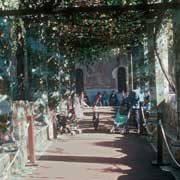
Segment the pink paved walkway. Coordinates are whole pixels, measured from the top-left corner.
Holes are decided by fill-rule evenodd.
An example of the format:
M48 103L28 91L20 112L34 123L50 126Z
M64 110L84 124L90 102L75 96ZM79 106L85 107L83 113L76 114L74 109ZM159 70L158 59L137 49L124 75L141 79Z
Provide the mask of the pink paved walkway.
M55 140L51 147L48 150L40 159L38 162L38 166L32 175L22 177L25 180L92 180L175 180L169 173L163 172L158 168L150 165L151 160L155 158L154 154L151 148L147 142L141 137L136 134L132 134L124 136L120 135L116 135L101 133L86 133L75 136L66 136L64 135Z

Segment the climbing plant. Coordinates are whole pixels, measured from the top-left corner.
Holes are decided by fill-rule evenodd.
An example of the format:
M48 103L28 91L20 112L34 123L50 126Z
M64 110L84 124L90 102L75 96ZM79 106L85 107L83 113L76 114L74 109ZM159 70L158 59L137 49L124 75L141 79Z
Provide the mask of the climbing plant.
M42 84L47 87L47 81L48 63L49 59L58 59L56 64L54 70L61 69L63 73L60 80L57 80L57 84L61 81L64 85L64 87L68 87L70 83L68 75L74 67L75 63L85 64L87 65L102 60L99 56L111 51L114 48L128 49L143 42L147 22L150 18L156 20L159 14L166 9L153 8L152 4L157 7L159 1L143 0L96 0L88 1L80 0L82 1L72 0L40 0L36 1L32 0L18 0L19 4L17 8L19 11L16 15L22 17L27 33L28 31L26 38L30 45L28 47L28 57L30 62L28 66L30 74L34 74L39 67L39 73L41 77L38 81ZM4 1L2 1L5 10L12 10L12 6ZM6 13L14 13L16 12L9 11ZM65 61L68 63L60 63ZM67 73L67 77L63 75ZM50 91L53 88L49 88Z

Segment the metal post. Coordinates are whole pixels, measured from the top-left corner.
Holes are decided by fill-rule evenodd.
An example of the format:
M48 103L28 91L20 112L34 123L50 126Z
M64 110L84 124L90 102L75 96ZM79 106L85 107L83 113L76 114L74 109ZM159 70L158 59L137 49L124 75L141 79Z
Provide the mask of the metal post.
M160 120L163 121L163 116L161 112L158 112L157 123L157 163L158 165L162 165L163 163L163 137L160 125Z
M156 160L153 160L151 164L154 166L161 166L163 163L163 138L161 129L160 124L160 120L162 120L162 113L158 112L157 117L157 155Z
M164 163L163 156L163 136L160 124L160 121L163 122L163 116L162 112L158 112L157 119L157 159L154 161L152 161L152 165L157 166L166 166L170 164L168 163Z
M140 104L139 114L140 120L140 134L144 135L148 135L147 134L145 127L143 125L144 121L143 120L143 113L142 115L143 111L142 113L143 109L144 111L143 106L141 101Z

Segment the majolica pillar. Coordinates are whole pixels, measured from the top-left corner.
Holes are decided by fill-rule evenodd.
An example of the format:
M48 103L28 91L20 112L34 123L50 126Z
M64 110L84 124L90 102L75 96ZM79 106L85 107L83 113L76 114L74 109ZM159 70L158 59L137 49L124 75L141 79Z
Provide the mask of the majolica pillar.
M179 137L177 137L180 141L180 56L179 52L175 52L176 56L175 63L175 76L176 88L176 92L177 108L177 134L178 134L177 136ZM180 42L178 42L174 45L179 46L180 44ZM177 49L176 47L175 49Z
M152 105L157 105L157 100L156 83L156 78L155 61L154 44L154 29L152 24L148 24L147 27L147 58L148 58L147 62L148 70L147 68L148 73L147 78L149 82L148 85L149 83L149 90L151 98L151 101Z
M176 91L177 105L177 128L178 138L180 141L180 58L179 58L177 59L176 60L176 73L175 77L176 81Z
M180 20L179 22L180 15L180 11L178 10L177 10L173 12L174 30L174 45L175 61L175 76L176 88L176 92L177 108L177 137L179 141L180 139L180 54L179 50L180 44Z

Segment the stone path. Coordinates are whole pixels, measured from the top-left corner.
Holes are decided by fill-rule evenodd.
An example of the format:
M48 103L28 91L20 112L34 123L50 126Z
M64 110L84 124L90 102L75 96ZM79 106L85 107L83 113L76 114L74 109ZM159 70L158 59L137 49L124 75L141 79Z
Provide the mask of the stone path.
M138 134L134 133L128 135L110 134L106 132L100 131L102 133L97 133L92 129L87 132L79 135L74 136L66 135L59 136L57 140L54 141L52 145L47 151L40 159L37 167L32 174L22 176L22 180L62 180L60 179L67 180L175 180L170 173L161 171L159 167L153 167L151 164L151 160L155 159L155 154L150 146L142 136L141 138ZM107 126L110 126L109 121ZM87 123L82 123L85 124L87 127Z

